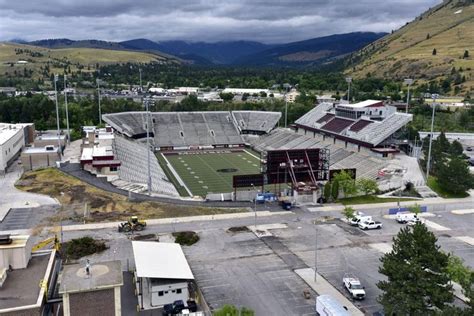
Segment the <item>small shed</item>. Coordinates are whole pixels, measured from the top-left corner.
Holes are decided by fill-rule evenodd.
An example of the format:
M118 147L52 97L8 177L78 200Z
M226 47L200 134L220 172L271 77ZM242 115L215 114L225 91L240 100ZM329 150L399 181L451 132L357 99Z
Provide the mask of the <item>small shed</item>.
M138 296L139 309L151 309L160 308L177 300L182 300L185 302L190 298L189 281L195 280L193 274L190 268L180 245L176 243L167 243L140 241L132 241L133 250L135 262L135 273L136 285Z

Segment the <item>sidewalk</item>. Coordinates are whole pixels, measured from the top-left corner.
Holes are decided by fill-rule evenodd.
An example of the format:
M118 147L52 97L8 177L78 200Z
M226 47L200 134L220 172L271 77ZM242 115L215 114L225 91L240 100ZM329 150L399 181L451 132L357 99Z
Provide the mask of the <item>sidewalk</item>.
M184 217L170 218L156 219L152 219L146 220L147 225L151 226L153 225L170 224L174 224L186 222L221 220L230 219L247 218L256 216L253 212L246 212L244 213L218 214L214 215L207 215ZM116 228L122 222L107 222L105 223L96 223L73 225L69 225L63 226L63 231L98 230L96 229L112 228ZM265 211L257 211L257 217L264 217L276 215L287 215L293 213L286 211L275 212Z
M364 314L349 300L335 288L318 273L317 276L316 282L314 282L314 269L310 268L303 269L294 270L310 287L320 295L329 295L336 299L341 304L347 308L351 315L363 316Z
M440 205L444 204L467 203L471 202L474 203L474 199L471 197L460 199L451 199L433 198L414 201L400 201L400 206L411 206L415 204L425 206ZM388 203L360 204L352 205L350 206L356 210L379 209L386 209L396 207L398 207L398 202L386 202ZM341 211L346 207L341 204L332 204L334 205L319 207L308 207L309 212L326 211Z

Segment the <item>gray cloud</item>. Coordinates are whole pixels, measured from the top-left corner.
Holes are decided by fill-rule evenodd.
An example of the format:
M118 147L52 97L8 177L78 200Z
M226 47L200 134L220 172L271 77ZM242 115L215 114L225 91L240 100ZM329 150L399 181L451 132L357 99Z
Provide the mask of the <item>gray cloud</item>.
M231 40L254 40L270 43L287 42L300 40L337 33L360 31L388 32L401 26L430 7L438 4L441 0L393 0L389 1L371 0L272 0L96 0L28 0L0 0L0 41L15 38L30 40L47 38L98 39L117 41L135 38L148 38L154 40L220 41Z

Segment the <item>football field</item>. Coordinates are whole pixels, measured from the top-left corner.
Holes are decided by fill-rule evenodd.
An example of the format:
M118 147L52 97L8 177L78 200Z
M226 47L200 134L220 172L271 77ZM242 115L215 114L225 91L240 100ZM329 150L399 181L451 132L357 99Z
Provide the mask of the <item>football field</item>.
M194 196L204 196L208 193L221 193L233 191L232 180L234 175L251 174L260 173L260 159L257 157L245 151L232 152L228 151L224 152L193 152L166 154L166 158Z

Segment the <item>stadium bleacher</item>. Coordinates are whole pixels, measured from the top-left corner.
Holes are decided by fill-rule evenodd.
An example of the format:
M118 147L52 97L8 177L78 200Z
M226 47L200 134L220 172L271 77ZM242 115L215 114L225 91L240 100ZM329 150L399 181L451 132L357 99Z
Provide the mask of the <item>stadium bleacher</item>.
M281 112L253 111L232 111L232 115L237 125L241 131L254 132L258 132L267 133L271 131L278 123L281 117Z
M330 169L344 169L357 168L357 177L375 179L379 170L385 167L388 164L383 160L365 153L355 152L348 150L330 142L324 142L312 137L303 135L284 129L276 129L269 134L256 138L247 138L248 141L255 150L263 152L270 150L281 149L294 149L317 148L328 148L330 151Z
M137 184L141 184L142 188L147 186L148 176L146 167L148 164L148 155L146 146L137 142L128 140L121 136L117 135L114 137L113 148L114 154L121 163L121 165L118 172L119 178L122 182L127 182ZM150 152L152 185L152 191L155 193L170 196L178 197L179 195L174 185L170 182L159 164L157 159L154 154L155 153ZM125 184L121 186L125 188Z

